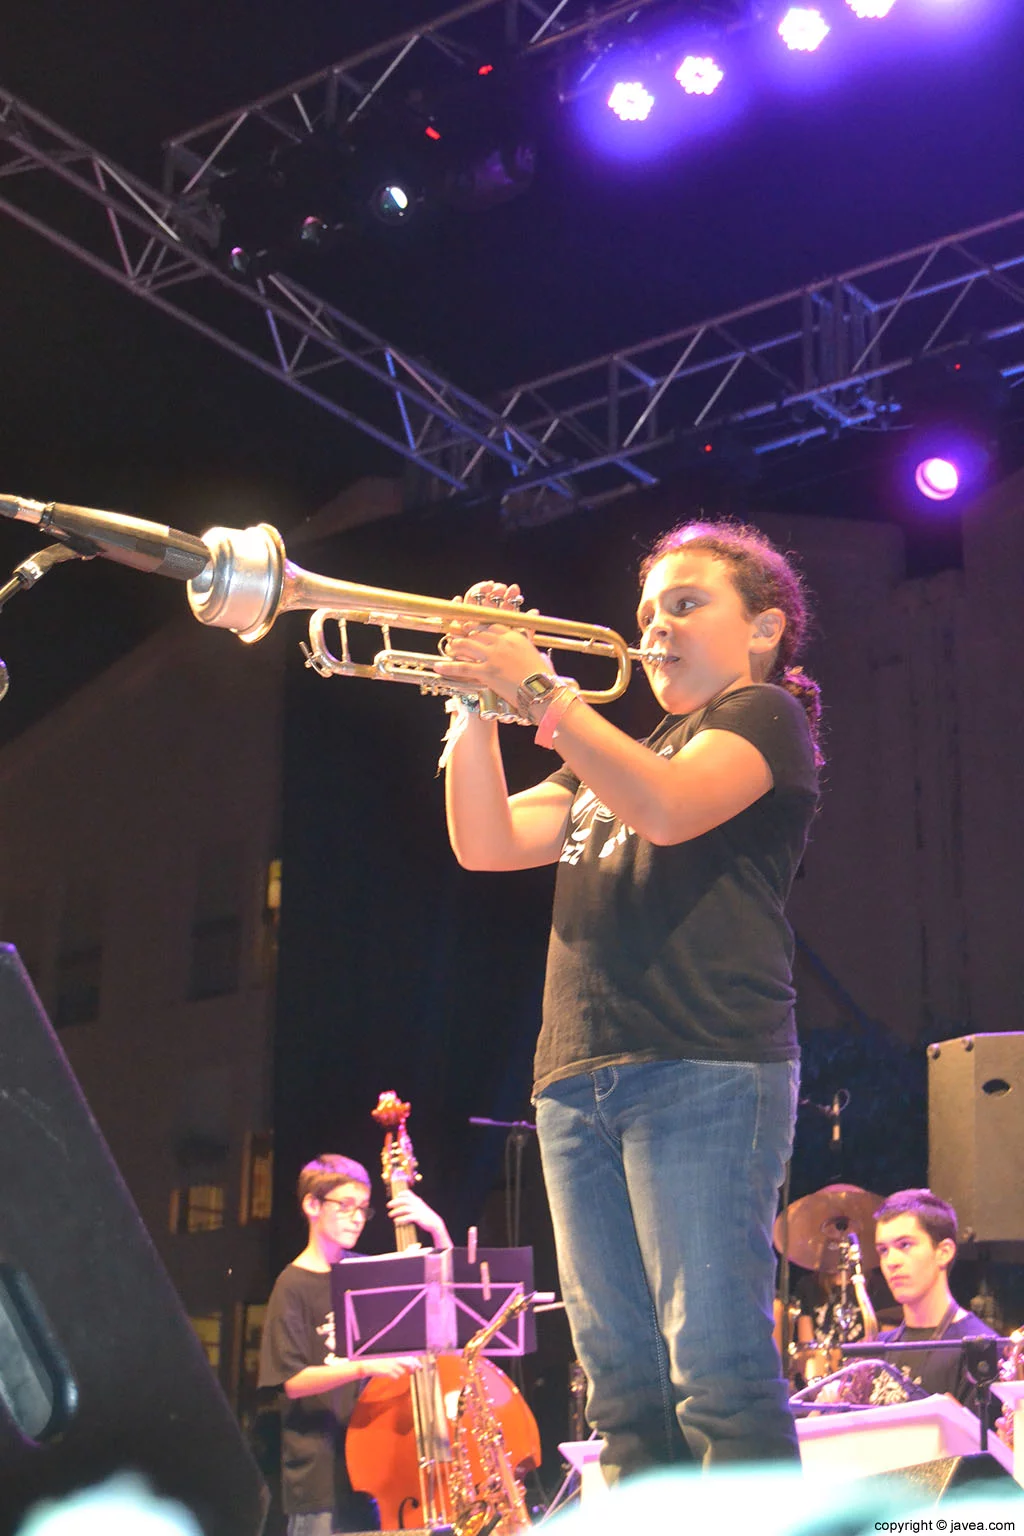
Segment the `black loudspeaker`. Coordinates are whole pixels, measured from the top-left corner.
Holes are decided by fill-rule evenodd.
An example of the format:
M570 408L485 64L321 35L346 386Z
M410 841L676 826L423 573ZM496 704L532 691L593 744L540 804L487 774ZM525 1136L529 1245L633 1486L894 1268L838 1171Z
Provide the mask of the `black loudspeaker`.
M1019 1175L1024 1162L1024 1033L977 1034L928 1046L929 1184L932 1190L956 1208L962 1238L983 1242L1024 1242L1024 1182Z
M913 1494L915 1500L923 1504L936 1504L947 1496L970 1488L978 1492L990 1491L1001 1499L1007 1497L1024 1498L1024 1491L998 1460L990 1454L981 1452L970 1455L948 1456L882 1474L875 1474L860 1481L873 1487L896 1486Z
M11 1536L28 1506L130 1469L142 1473L159 1493L180 1500L194 1512L207 1536L260 1536L267 1512L267 1491L235 1420L13 947L0 944L0 1536Z

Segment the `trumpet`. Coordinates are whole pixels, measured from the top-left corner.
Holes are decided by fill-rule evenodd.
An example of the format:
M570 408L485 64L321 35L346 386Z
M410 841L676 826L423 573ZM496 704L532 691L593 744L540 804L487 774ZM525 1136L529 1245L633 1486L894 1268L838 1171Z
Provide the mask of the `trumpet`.
M211 554L207 567L187 583L188 598L193 614L203 624L230 629L248 644L264 638L281 612L311 610L308 645L302 647L308 666L321 676L345 676L418 685L423 694L460 697L489 718L530 724L511 704L489 691L447 681L436 672L447 634L457 623L505 624L527 632L539 650L573 652L607 658L615 667L613 679L602 689L581 689L581 696L593 705L609 704L622 695L629 682L634 659L657 665L658 653L631 648L621 636L609 628L495 607L482 608L480 604L415 595L352 583L311 573L287 561L282 535L267 523L241 530L213 527L201 536ZM355 661L350 651L348 628L353 623L380 629L384 644L369 663ZM395 649L391 642L391 629L438 634L441 648L438 655ZM340 655L329 648L323 631L330 620L337 623L340 634Z

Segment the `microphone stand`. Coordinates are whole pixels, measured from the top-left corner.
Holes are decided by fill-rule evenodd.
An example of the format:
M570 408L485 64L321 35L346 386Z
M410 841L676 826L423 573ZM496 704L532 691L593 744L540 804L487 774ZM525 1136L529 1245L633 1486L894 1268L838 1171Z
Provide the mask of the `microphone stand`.
M469 1117L469 1123L475 1126L504 1129L508 1131L505 1148L506 1208L506 1241L510 1247L519 1247L521 1217L523 1153L527 1144L536 1131L535 1123L526 1121L506 1121L483 1117Z
M13 596L34 586L46 573L57 565L71 560L92 558L99 551L86 540L71 540L67 542L55 543L28 557L15 567L10 578L0 588L0 612ZM6 665L0 659L0 701L5 696L9 688L9 674Z

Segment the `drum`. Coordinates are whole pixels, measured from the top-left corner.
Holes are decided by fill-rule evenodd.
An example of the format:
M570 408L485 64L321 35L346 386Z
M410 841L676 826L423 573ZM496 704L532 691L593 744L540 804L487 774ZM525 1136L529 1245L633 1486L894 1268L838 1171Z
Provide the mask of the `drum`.
M800 1390L839 1369L843 1357L839 1347L816 1344L792 1344L790 1348L787 1374L792 1390Z

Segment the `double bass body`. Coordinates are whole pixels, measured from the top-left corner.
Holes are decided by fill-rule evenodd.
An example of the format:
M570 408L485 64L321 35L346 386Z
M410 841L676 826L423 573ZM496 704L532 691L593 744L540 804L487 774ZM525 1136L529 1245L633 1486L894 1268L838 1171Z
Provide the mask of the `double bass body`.
M473 1536L485 1528L496 1536L512 1536L529 1524L514 1474L540 1466L541 1451L537 1422L517 1387L495 1364L480 1353L486 1340L478 1334L463 1353L458 1351L429 1353L415 1375L397 1380L374 1376L361 1393L346 1433L346 1461L352 1486L375 1497L384 1528L399 1529L450 1524L459 1536ZM405 1127L410 1107L390 1093L381 1095L373 1117L387 1129L382 1157L383 1178L391 1196L410 1187L418 1176L412 1146ZM415 1228L396 1221L396 1245L400 1252L416 1246ZM500 1322L482 1331L490 1337ZM506 1313L523 1306L521 1297ZM498 1463L504 1475L495 1476Z
M369 1493L377 1500L383 1528L401 1529L423 1526L419 1474L420 1463L409 1382L374 1378L360 1396L347 1433L346 1458L352 1486ZM513 1381L489 1359L478 1361L481 1383L500 1426L504 1451L514 1472L524 1472L540 1465L539 1434L534 1416ZM455 1435L458 1406L467 1383L467 1368L461 1353L439 1354L433 1364L450 1444ZM478 1488L487 1480L487 1468L471 1435L467 1446L472 1477ZM462 1511L455 1508L448 1473L441 1476L443 1516L453 1523Z

